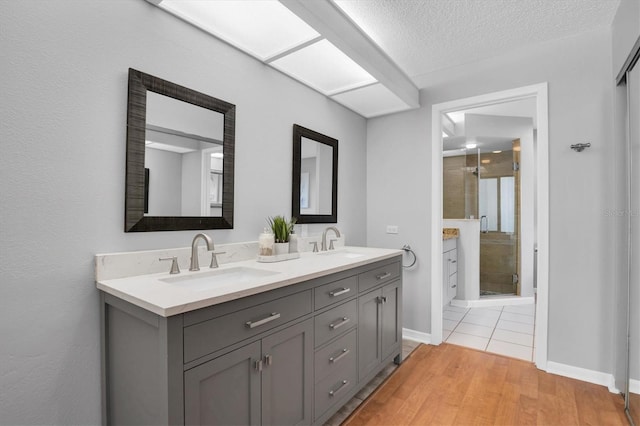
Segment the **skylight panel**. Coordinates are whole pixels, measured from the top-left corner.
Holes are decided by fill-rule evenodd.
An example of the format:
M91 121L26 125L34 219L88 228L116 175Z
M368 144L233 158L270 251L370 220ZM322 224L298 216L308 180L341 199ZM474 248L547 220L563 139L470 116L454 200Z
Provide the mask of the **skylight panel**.
M320 36L315 30L277 1L273 0L219 0L213 1L191 0L162 0L159 6L242 50L263 61L269 58L308 42Z
M272 62L270 64L281 71L295 78L326 95L330 95L376 82L376 79L345 54L328 41L323 39L319 41Z

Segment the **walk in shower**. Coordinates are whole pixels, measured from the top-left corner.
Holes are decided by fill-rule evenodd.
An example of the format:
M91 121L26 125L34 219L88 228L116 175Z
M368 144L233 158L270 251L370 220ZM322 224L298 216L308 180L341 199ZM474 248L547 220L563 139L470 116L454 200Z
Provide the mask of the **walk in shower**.
M443 218L475 220L480 221L480 296L511 295L520 295L520 208L520 140L509 138L477 138L475 145L469 143L467 148L446 150L447 143L455 145L461 143L453 138L445 138L445 145L443 163Z

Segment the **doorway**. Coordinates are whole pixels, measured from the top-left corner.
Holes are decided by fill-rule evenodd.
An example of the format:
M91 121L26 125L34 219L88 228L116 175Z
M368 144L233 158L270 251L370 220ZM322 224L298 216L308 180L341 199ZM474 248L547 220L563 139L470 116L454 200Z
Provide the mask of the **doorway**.
M443 177L442 146L443 130L442 119L443 115L451 112L490 106L515 101L534 98L535 102L537 125L536 139L528 142L521 141L521 146L531 150L530 155L521 157L531 162L531 170L536 170L529 177L521 176L521 185L531 185L533 195L529 201L521 200L521 214L522 229L537 229L531 241L520 244L521 255L523 259L532 259L530 271L524 271L525 263L521 264L522 276L518 279L525 283L533 283L533 275L537 275L537 291L535 343L535 361L538 368L546 369L547 355L548 279L548 147L547 83L535 85L433 105L432 113L432 166L433 176L431 192L432 211L431 232L434 237L441 235L443 224ZM442 342L442 286L431 285L431 340L434 345ZM442 238L431 238L431 259L432 283L442 282ZM531 213L529 217L524 216L526 211ZM534 251L538 255L534 263ZM530 290L533 294L533 284Z

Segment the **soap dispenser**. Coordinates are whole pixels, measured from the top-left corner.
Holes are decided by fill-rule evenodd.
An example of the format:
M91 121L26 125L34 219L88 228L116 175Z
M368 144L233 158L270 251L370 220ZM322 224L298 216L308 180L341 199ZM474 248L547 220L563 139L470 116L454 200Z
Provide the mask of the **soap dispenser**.
M259 236L258 245L259 243L259 254L262 256L269 256L273 255L273 251L275 240L274 234L267 228L265 227L263 231Z
M292 229L289 236L289 253L298 253L299 249L298 248L298 237L296 233L295 235L295 230Z

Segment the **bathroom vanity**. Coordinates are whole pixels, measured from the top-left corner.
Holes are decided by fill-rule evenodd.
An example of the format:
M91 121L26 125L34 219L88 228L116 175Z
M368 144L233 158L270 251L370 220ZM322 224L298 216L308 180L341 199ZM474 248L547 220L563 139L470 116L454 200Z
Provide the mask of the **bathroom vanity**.
M111 279L96 279L101 295L103 351L104 424L322 424L390 362L400 362L402 333L402 296L401 251L394 250L348 247L339 250L316 253L302 253L301 258L286 262L263 264L248 260L223 265L218 268L172 275L167 272Z
M445 228L443 231L443 270L443 288L442 292L443 298L443 306L447 305L457 296L458 278L458 258L457 241L459 234L459 230L454 228Z

